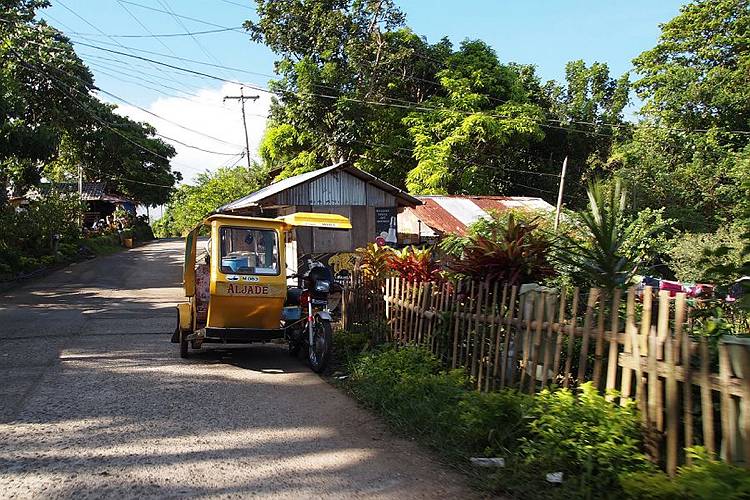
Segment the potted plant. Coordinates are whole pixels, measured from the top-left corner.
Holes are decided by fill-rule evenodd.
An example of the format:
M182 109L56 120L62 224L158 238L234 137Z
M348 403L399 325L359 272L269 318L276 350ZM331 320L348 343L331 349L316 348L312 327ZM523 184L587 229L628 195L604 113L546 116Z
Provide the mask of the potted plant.
M127 248L133 248L133 232L131 228L126 228L120 233L121 239L122 244Z

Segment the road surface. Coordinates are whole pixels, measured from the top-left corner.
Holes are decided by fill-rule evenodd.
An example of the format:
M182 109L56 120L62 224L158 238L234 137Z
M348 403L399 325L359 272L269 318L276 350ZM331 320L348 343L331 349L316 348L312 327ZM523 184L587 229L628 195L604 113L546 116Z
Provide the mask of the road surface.
M234 351L212 351L184 361L179 358L177 345L168 342L175 322L173 305L181 299L181 241L160 241L128 251L74 265L36 282L0 295L0 498L266 497L465 498L473 496L461 477L438 463L412 442L392 436L378 420L275 345L260 345Z

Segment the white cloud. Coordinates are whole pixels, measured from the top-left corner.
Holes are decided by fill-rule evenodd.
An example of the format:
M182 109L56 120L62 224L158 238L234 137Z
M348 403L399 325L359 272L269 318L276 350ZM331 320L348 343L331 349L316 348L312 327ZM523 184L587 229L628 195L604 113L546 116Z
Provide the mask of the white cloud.
M245 139L242 121L240 103L236 100L221 101L228 95L240 95L240 85L226 83L219 89L203 89L195 92L196 96L183 98L169 97L160 98L149 105L146 109L174 123L157 118L137 108L126 105L118 105L116 112L138 121L148 122L156 128L157 132L190 145L213 151L240 154L245 148ZM172 162L173 169L182 173L184 182L191 182L195 175L206 170L214 170L221 166L235 162L239 158L207 153L166 140L174 147L177 153ZM261 95L257 101L246 101L245 105L251 158L257 156L258 147L264 131L271 98L270 94L244 89L245 95ZM181 128L175 123L227 142L227 144ZM240 162L247 162L244 158Z

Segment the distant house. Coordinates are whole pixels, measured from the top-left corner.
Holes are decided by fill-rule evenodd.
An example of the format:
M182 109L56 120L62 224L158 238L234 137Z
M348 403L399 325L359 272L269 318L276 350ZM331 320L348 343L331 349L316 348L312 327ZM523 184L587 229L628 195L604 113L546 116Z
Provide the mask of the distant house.
M133 201L107 190L106 182L83 182L81 198L86 204L83 221L84 226L90 227L95 222L113 214L118 207L134 213L136 205ZM39 186L31 190L24 196L11 198L10 203L18 209L23 209L31 200L40 199L53 190L59 193L78 194L78 183L43 183Z
M403 243L412 244L428 241L434 241L446 234L465 234L467 227L481 218L489 218L492 211L502 211L510 209L518 209L554 211L554 207L539 197L479 196L418 196L421 205L405 208L398 214L399 241Z
M246 196L223 205L217 211L223 213L269 217L281 216L296 212L315 212L340 214L349 218L354 226L350 232L315 228L297 228L296 241L287 242L288 267L296 269L297 262L291 262L295 255L297 259L309 254L319 254L349 252L381 238L396 243L398 213L400 209L412 208L420 204L420 200L400 189L345 162L281 180Z

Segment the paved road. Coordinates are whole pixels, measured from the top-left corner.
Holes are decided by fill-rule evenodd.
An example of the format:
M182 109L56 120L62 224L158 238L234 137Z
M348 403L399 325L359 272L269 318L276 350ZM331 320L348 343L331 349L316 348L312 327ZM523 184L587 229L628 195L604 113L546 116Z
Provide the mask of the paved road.
M185 362L168 339L175 320L172 307L180 298L181 242L164 241L69 267L33 284L0 295L0 498L202 497L287 497L466 498L473 495L458 476L435 462L411 442L393 437L379 421L289 356L280 346L260 345L234 351L211 351Z

